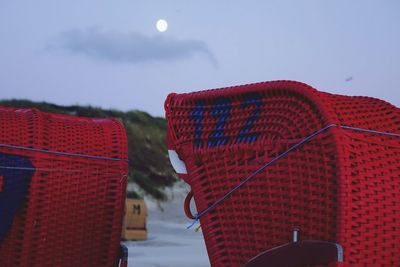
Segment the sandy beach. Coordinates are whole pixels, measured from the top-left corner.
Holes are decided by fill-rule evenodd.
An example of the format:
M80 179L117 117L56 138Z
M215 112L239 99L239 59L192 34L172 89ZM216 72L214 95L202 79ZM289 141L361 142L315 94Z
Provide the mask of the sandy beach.
M147 226L148 232L148 240L144 241L128 241L124 242L129 251L129 267L206 267L210 266L203 237L201 231L195 233L194 228L190 229L186 229L192 220L187 219L183 212L183 201L186 194L189 190L188 186L182 183L177 183L173 188L167 190L169 201L160 204L149 198L145 198L149 213Z

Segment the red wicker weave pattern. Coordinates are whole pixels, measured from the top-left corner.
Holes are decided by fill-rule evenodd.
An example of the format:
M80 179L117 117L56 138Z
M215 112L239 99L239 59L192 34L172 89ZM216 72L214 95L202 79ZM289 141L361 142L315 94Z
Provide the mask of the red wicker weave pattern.
M345 248L345 255L348 263L354 266L398 266L400 262L399 244L400 238L398 231L400 224L399 218L400 210L399 200L400 176L400 142L399 138L344 130L341 134L343 139L342 146L346 163L343 164L346 169L346 175L342 176L342 190L348 194L342 199L342 218L339 236ZM400 109L376 99L363 97L353 98L352 106L347 97L339 96L330 96L334 108L340 122L344 124L351 124L356 127L367 128L389 132L400 133Z
M32 179L28 195L23 208L14 219L13 224L0 248L0 266L20 267L67 266L100 266L115 267L118 259L122 215L125 195L127 166L127 143L124 128L119 121L108 119L93 119L43 113L33 109L20 109L0 108L0 143L55 151L123 159L118 161L51 154L34 151L0 147L0 152L28 157L32 162L36 170Z
M301 239L312 239L336 242L344 245L345 263L357 266L379 264L390 266L399 261L399 239L395 230L399 228L400 221L394 217L399 211L400 205L395 205L397 184L400 176L400 142L398 138L377 136L336 128L332 128L282 159L255 177L221 204L200 219L210 259L212 266L239 266L263 250L289 242L291 238L291 231L295 226L301 229ZM171 94L166 102L166 112L169 128L169 147L176 150L187 166L188 174L182 176L192 187L198 211L202 211L269 160L312 133L332 123L390 132L400 133L400 122L399 109L377 99L339 96L319 92L306 85L295 82L278 81L179 95ZM238 138L245 125L249 126L243 136L252 137L257 136L256 140L240 142ZM220 146L208 142L212 139L223 142ZM244 105L242 101L253 100Z

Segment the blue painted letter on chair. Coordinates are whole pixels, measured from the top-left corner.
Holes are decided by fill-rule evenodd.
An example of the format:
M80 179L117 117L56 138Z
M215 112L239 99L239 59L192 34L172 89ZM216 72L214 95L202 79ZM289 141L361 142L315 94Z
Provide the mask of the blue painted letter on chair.
M0 243L2 242L7 232L12 224L13 219L18 209L22 206L28 192L28 189L35 169L32 163L27 157L3 153L0 152L0 177L1 181L0 194Z

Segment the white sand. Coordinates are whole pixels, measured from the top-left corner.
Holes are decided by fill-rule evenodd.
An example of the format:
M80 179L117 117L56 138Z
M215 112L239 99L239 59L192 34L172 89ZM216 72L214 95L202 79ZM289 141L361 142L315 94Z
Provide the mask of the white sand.
M124 243L129 248L129 267L206 267L210 266L202 234L201 232L196 232L192 229L187 230L186 227L192 222L183 214L183 201L185 196L188 191L188 187L182 183L178 183L173 189L168 191L170 201L159 205L150 199L146 198L146 203L148 207L149 213L147 226L148 230L148 240L144 241L128 241Z

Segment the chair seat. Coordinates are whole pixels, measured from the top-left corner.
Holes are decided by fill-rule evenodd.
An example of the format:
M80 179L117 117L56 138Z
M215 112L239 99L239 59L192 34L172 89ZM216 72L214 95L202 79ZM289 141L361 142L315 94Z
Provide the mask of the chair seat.
M291 267L309 265L317 265L334 263L343 261L343 252L342 247L338 244L330 242L313 240L293 242L267 250L259 254L243 266L246 267Z

